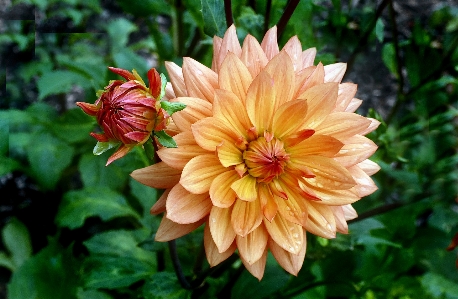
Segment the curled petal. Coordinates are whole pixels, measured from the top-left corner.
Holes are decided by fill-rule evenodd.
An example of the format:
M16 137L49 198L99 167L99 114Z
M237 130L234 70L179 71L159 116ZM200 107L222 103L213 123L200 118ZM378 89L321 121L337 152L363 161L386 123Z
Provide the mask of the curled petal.
M228 208L233 204L236 199L237 195L231 187L232 183L236 181L240 178L238 174L235 170L231 170L222 173L219 175L212 181L209 192L213 205L222 208Z
M219 53L223 39L222 38L215 35L213 38L213 54L214 52L212 59L212 70L213 70L218 73L219 71L219 65L217 60L219 59Z
M362 103L362 100L354 98L353 98L345 110L345 112L349 112L352 113L356 111Z
M160 197L155 204L151 207L150 212L150 214L155 215L166 212L166 201L171 189L167 189Z
M344 112L354 97L357 91L357 85L353 83L341 83L343 84L339 84L339 87L338 96L334 112Z
M174 222L168 218L167 219L167 214L165 214L155 235L155 240L161 242L165 242L176 239L189 233L193 231L203 224L206 219L204 218L197 222L188 224L179 224Z
M185 189L179 184L176 184L171 190L167 198L166 204L167 216L170 220L180 224L187 224L196 222L208 215L212 207L212 204L208 194L195 194L191 193Z
M162 189L168 189L173 187L179 182L181 174L181 170L179 170L172 168L163 162L160 162L153 165L133 171L131 175L134 179L145 185L155 188Z
M336 223L333 212L329 206L323 205L319 203L309 201L305 203L308 205L308 214L309 220L306 225L306 230L316 235L320 236L324 238L335 238L336 234Z
M245 176L239 179L231 184L231 188L234 190L238 197L239 198L244 201L249 201L249 202L253 201L257 199L257 187L256 178L255 178L250 175L245 175Z

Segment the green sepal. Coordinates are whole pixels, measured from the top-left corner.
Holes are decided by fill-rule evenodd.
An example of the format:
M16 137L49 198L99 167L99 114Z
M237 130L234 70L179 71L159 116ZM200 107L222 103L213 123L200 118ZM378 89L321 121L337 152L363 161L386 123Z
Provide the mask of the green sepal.
M174 139L163 130L162 131L158 131L154 133L158 140L161 145L166 147L169 148L176 148L177 146L177 145Z
M166 76L162 73L160 74L161 82L161 89L159 97L156 99L159 100L163 98L165 94L166 84L167 84L167 80Z
M99 140L93 150L93 154L95 155L99 155L107 151L108 150L117 146L121 143L117 142L100 142Z
M180 111L187 107L186 106L186 105L182 103L176 102L161 101L161 108L165 110L170 116L174 113L178 111Z

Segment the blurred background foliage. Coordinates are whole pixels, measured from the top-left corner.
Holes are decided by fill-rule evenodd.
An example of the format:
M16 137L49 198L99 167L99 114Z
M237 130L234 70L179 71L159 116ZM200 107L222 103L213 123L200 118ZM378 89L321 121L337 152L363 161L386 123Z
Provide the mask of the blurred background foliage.
M207 275L201 286L193 290L182 289L175 276L166 245L152 241L160 219L149 214L149 209L161 193L133 181L129 175L133 170L147 165L144 153L138 149L106 168L107 152L101 157L91 154L96 141L88 135L96 123L74 106L76 101L95 102L95 92L117 77L108 72L107 65L136 71L143 75L152 66L167 75L163 62L169 60L180 64L184 55L211 65L211 35L220 35L226 28L223 1L211 0L80 1L74 0L2 0L0 10L0 80L2 84L0 97L0 298L20 299L37 298L52 299L170 298L458 298L457 250L445 251L458 229L458 136L458 4L453 1L338 0L266 1L232 0L232 14L240 40L249 32L260 40L267 28L282 22L280 45L297 34L304 47L317 47L316 63L349 62L345 80L358 83L358 97L365 101L358 113L379 119L383 124L369 136L380 146L373 159L383 168L374 178L380 190L353 205L361 216L350 224L350 233L329 241L309 234L306 260L297 278L290 276L269 256L263 281L259 282L246 271L236 257L209 272L202 250L202 229L177 240L178 252L186 275L191 279L202 273ZM289 20L283 20L285 8L299 2Z

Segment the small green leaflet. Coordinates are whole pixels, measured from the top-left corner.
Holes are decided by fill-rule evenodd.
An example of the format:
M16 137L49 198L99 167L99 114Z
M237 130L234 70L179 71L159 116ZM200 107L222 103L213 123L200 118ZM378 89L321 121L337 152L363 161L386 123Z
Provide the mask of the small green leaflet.
M160 144L168 148L176 148L177 146L177 145L173 138L167 134L164 130L162 130L154 133L158 140Z
M201 0L202 8L202 14L204 22L204 32L211 37L216 36L223 37L225 32L227 28L225 19L226 20L224 8L224 1L216 0Z
M186 106L186 105L182 103L176 102L161 101L161 108L165 110L170 116L174 113L182 110L187 107Z
M100 142L99 140L93 150L93 154L95 155L99 155L112 148L115 147L121 143L117 142Z
M165 94L166 85L167 83L167 79L163 73L160 74L161 82L161 91L159 96L157 100L158 100L162 99Z

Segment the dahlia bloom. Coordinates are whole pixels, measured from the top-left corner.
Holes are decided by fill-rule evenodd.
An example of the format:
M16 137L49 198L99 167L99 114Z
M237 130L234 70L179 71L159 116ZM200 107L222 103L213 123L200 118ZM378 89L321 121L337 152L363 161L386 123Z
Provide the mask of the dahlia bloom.
M306 231L324 238L334 238L337 232L348 233L347 220L358 217L351 204L378 189L369 176L379 171L379 166L368 159L378 147L364 135L376 129L380 122L353 113L362 102L354 98L357 87L351 83L340 83L346 69L346 64L313 65L317 49L313 48L303 51L298 37L292 37L280 51L277 42L276 27L271 28L264 37L261 44L249 34L240 46L234 26L230 26L223 38L213 37L214 52L211 69L190 58L184 58L182 68L171 62L166 63L175 97L172 101L179 101L186 104L188 108L174 114L172 118L179 132L174 138L179 147L159 149L158 154L162 162L133 172L131 176L145 185L166 190L151 210L152 214L165 213L155 237L157 241L167 241L183 236L205 223L204 242L208 261L212 267L225 260L237 249L243 264L258 280L263 277L268 249L285 270L294 275L298 273L303 263L306 251Z
M134 69L133 73L126 70L117 68L109 67L111 71L123 77L128 81L118 80L112 80L106 88L98 93L98 98L94 104L79 102L75 103L87 114L91 116L95 116L99 125L102 129L103 133L93 133L89 134L99 141L93 153L99 154L112 147L121 144L115 152L108 160L106 165L124 156L136 145L142 145L147 141L153 131L162 131L166 126L169 115L161 106L160 100L163 81L157 71L153 68L149 70L147 74L149 83L149 87L147 87L142 79Z

